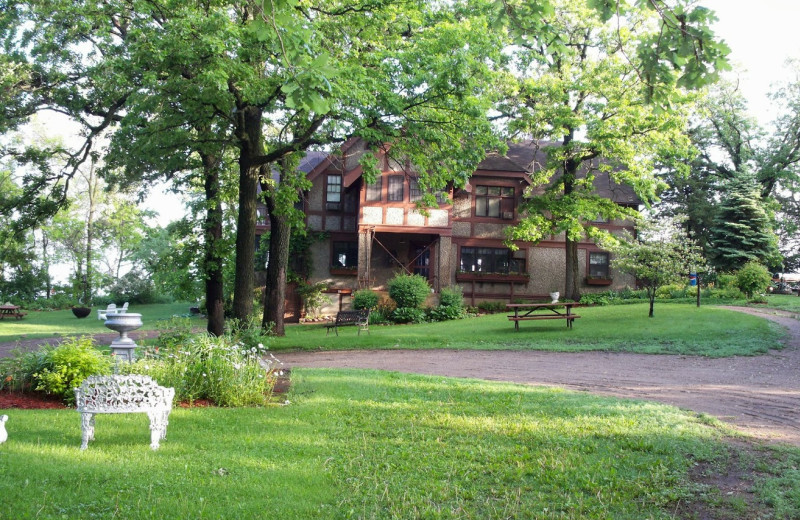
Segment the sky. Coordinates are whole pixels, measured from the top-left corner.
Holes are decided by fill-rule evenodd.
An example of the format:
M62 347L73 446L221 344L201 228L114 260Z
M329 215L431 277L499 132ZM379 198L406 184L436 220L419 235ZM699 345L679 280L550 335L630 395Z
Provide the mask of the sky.
M787 58L800 58L800 2L794 0L701 0L700 4L715 11L719 20L714 26L715 31L731 48L730 60L735 69L732 73L739 78L741 88L749 103L751 113L765 126L774 118L776 113L767 96L772 84L787 79L787 70L784 64Z

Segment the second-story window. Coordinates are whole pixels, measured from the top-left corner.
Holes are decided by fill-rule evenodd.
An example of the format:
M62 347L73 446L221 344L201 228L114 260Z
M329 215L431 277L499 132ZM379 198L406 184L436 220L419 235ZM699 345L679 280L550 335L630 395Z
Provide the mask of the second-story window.
M514 187L486 186L479 185L475 187L475 215L481 217L489 217L500 218L510 220L514 218Z
M409 197L411 202L416 202L422 199L422 192L420 188L419 180L415 178L409 179Z
M331 210L341 210L342 183L342 177L339 175L327 175L326 209Z
M393 175L388 177L388 201L393 202L402 202L404 199L404 180L405 180L403 175Z
M382 177L378 176L373 184L367 184L366 191L366 201L374 202L375 201L382 201Z

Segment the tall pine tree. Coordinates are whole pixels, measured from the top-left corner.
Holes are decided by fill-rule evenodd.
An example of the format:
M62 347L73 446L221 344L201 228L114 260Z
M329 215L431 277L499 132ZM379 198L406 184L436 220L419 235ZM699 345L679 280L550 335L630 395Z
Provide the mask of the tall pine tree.
M735 176L728 182L725 191L726 196L720 201L710 232L709 256L712 264L721 271L737 270L749 261L756 261L773 268L781 261L777 245L777 237L772 226L773 219L769 215L761 196L760 186L753 175L743 173Z

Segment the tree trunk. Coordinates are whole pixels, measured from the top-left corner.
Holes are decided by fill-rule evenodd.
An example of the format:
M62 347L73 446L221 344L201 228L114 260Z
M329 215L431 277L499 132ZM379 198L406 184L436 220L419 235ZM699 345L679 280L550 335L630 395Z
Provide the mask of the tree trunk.
M92 249L94 226L94 216L96 203L97 189L95 174L95 164L93 160L90 168L88 180L88 195L89 205L87 217L86 230L85 259L86 265L85 280L82 280L83 284L82 304L87 307L91 306L92 283Z
M564 292L565 298L576 302L580 300L578 250L578 241L573 240L569 237L568 232L565 232L565 288ZM580 163L571 159L566 162L564 176L564 194L567 199L572 194L575 188L574 183L577 170ZM565 138L565 144L570 143ZM570 141L573 135L570 134Z
M206 154L201 154L204 170L204 186L206 202L206 216L204 224L204 257L206 312L208 317L207 332L215 336L221 336L224 332L223 256L221 247L223 215L222 206L219 196L220 188L220 173L214 157Z
M46 299L50 300L52 289L52 278L50 272L50 257L48 252L49 244L49 238L46 231L43 229L41 230L42 236L42 268L45 275L46 295Z
M647 292L649 300L649 313L648 317L650 318L654 317L654 302L656 294L656 288L650 289L648 287Z
M235 318L243 321L248 320L252 314L255 274L254 270L257 197L257 188L260 168L252 165L253 159L262 155L262 112L260 108L252 106L246 106L237 110L237 137L240 146L239 169L239 203L237 225L233 314Z
M565 298L574 301L580 301L581 296L579 286L578 242L574 241L567 237L565 240Z
M286 215L276 215L274 200L268 196L266 200L271 226L270 230L269 263L267 271L266 289L262 327L266 330L270 323L274 323L273 334L280 336L285 336L284 321L285 301L291 229L291 225Z

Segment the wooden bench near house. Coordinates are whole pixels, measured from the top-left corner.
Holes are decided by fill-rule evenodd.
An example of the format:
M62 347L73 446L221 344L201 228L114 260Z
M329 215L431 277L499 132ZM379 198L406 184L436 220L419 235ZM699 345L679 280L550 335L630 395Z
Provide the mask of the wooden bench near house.
M334 322L326 324L326 337L332 328L334 331L338 337L338 326L354 325L358 327L358 336L363 329L369 334L369 310L366 309L359 310L339 311L337 314Z

